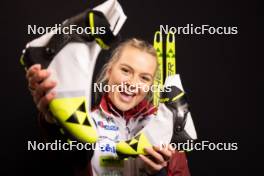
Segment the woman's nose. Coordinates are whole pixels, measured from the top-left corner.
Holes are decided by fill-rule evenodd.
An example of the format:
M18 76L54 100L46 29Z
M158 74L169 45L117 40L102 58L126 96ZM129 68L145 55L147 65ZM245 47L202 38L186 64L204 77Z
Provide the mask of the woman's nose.
M129 77L127 81L126 81L128 85L136 87L134 86L136 86L138 82L137 83L137 78L134 76L130 76L132 77Z
M138 81L137 83L137 78L134 77L136 76L131 76L125 83L126 87L127 86L132 90L136 90L137 88Z

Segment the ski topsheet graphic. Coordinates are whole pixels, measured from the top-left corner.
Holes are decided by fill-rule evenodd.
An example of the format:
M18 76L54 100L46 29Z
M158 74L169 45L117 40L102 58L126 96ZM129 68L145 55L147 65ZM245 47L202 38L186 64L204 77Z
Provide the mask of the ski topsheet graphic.
M49 109L56 120L63 128L66 132L76 139L83 142L92 143L96 142L98 136L94 126L93 121L90 116L91 108L91 102L92 92L91 87L95 64L101 49L108 49L113 42L117 39L117 36L126 19L126 17L119 3L115 0L108 0L93 9L89 9L80 14L68 19L63 22L62 27L67 27L71 25L76 25L79 27L87 27L91 29L90 35L86 33L80 34L76 33L70 34L56 33L56 31L52 31L32 41L27 44L20 61L23 66L27 68L34 64L40 64L52 73L48 79L56 81L57 85L52 91L56 92L56 96L49 105ZM95 33L94 29L104 26L105 34L101 35Z
M161 31L157 31L154 36L154 40L153 45L157 52L158 62L158 67L156 75L154 82L155 87L153 95L153 104L157 107L159 103L160 99L160 93L162 90L164 83L165 79L168 77L176 74L176 49L175 34L170 32L167 34L166 39L166 46L165 44L166 50L166 54L165 52L166 57L167 58L163 59L163 39ZM165 62L165 66L164 65ZM165 67L165 71L164 70Z
M168 77L176 74L176 51L175 34L170 32L167 34L166 41L166 73L165 78L167 78Z
M156 50L157 54L158 63L158 67L156 75L154 82L154 89L155 87L153 94L153 105L157 107L159 103L160 94L159 94L164 82L163 73L163 40L162 35L160 31L157 31L154 36L154 43L153 45Z

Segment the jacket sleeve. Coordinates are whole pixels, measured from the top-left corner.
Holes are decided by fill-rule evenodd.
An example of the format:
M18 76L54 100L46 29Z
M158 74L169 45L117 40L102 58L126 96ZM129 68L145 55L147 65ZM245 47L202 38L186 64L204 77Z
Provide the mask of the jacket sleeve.
M189 167L188 169L188 164L187 160L186 155L184 152L180 152L176 151L176 153L174 153L171 159L167 168L167 176L190 176Z

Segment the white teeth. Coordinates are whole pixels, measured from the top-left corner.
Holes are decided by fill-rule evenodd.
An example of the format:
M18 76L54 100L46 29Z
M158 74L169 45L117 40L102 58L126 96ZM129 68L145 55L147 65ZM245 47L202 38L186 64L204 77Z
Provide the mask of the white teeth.
M125 92L126 94L130 96L134 96L136 94L132 92Z
M131 91L133 92L129 91L124 87L119 89L120 93L122 93L126 95L127 96L134 96L137 94L133 91Z

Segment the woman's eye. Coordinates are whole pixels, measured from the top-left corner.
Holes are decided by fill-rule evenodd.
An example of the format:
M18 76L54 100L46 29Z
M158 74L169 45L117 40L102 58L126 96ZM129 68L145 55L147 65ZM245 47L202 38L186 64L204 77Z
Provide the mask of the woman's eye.
M143 76L142 79L143 80L147 82L149 82L151 79L148 77Z
M126 73L130 72L129 71L129 70L125 68L121 68L122 71Z

